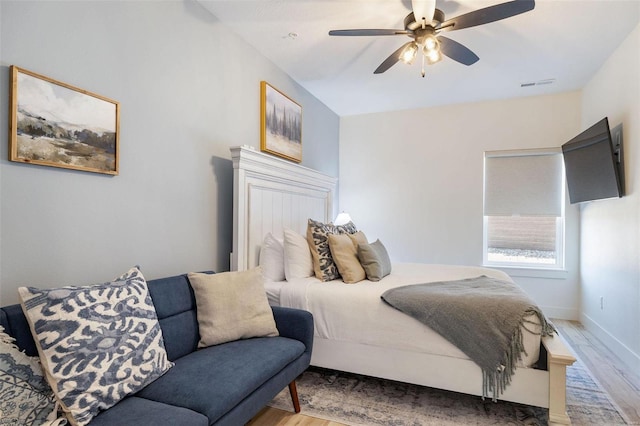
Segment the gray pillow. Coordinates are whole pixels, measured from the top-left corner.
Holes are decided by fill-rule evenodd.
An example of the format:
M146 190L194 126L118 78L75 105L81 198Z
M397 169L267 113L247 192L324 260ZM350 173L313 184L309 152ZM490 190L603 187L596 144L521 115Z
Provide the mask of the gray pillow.
M384 277L390 274L391 270L391 262L387 250L378 238L375 242L368 244L358 244L358 258L366 274L368 280L373 281L379 281Z

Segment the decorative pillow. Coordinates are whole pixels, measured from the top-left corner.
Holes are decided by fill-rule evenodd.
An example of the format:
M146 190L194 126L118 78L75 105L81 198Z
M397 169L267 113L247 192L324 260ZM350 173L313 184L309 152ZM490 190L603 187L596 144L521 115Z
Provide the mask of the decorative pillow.
M48 380L70 422L74 425L86 425L99 411L108 409L126 396L139 390L165 373L174 364L168 361L159 321L144 278L137 267L112 282L84 287L66 287L55 289L18 288L22 306L30 326Z
M345 224L341 225L334 225L335 229L335 232L339 234L353 234L357 232L357 229L355 225L352 221L350 221Z
M363 280L367 277L365 271L361 265L357 255L357 249L359 244L367 244L366 236L363 232L359 231L354 234L330 234L328 237L333 260L336 264L340 274L345 283L355 283Z
M271 337L279 335L274 319L272 310L268 303L260 268L255 268L247 271L237 272L228 272L216 274L189 273L188 277L195 295L200 338L198 346L200 348L237 340L255 337Z
M260 251L259 264L262 269L262 273L265 278L271 281L281 281L285 280L284 257L284 249L283 242L277 239L270 233L268 233L265 238Z
M4 332L4 328L0 325L0 424L28 426L39 426L56 417L55 400L53 392L44 377L41 365L37 357L30 357L13 345L14 339Z
M284 262L285 277L289 281L296 278L305 278L314 275L312 258L307 240L301 235L296 232L289 229L284 229L284 253L285 257Z
M358 244L358 257L362 266L366 273L367 279L371 281L379 281L384 277L390 274L391 270L391 262L387 250L379 239L370 244Z
M332 234L352 234L357 231L356 226L351 221L344 225L337 226L330 223L326 224L309 218L307 230L307 240L312 255L314 272L316 277L323 281L329 281L335 279L340 278L340 273L332 257L329 245L328 236Z

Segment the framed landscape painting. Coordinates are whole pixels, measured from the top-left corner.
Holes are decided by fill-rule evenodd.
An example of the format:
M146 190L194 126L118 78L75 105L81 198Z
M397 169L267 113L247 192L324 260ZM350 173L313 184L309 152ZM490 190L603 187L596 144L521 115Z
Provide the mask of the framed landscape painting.
M11 161L114 175L118 175L119 151L119 103L109 99L15 66L11 66L10 120L9 157Z
M299 163L302 159L302 110L301 106L263 80L261 86L261 150Z

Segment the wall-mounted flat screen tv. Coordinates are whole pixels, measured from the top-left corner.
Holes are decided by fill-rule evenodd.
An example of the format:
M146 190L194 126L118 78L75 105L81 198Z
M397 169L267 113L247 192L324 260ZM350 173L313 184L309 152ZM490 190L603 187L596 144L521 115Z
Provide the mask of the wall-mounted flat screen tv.
M566 143L562 146L569 196L571 204L607 198L622 197L624 192L622 146L622 124L614 128L613 137L606 117L601 120Z

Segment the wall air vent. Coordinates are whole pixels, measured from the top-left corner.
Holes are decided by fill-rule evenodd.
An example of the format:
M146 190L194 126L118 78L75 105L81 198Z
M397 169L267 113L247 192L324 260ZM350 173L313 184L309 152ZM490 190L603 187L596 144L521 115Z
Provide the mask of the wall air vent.
M529 82L521 83L521 87L530 87L543 85L547 85L555 83L556 79L554 78L549 78L551 79L546 79L533 82Z

